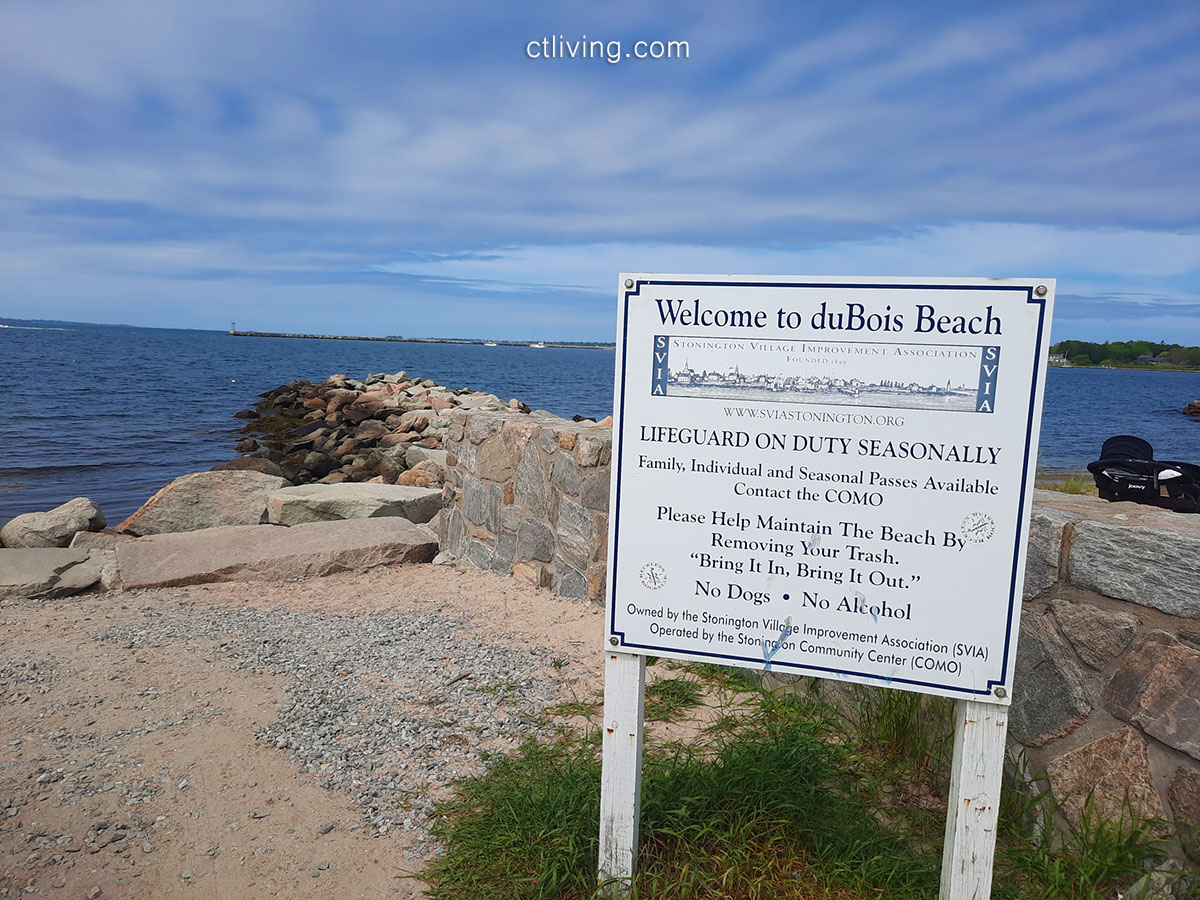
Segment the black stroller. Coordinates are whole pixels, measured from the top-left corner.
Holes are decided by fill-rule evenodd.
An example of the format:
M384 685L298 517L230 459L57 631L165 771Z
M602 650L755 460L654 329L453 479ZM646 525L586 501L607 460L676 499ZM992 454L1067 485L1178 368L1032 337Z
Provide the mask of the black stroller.
M1111 501L1129 501L1152 505L1180 512L1200 513L1200 466L1174 461L1154 460L1152 446L1143 439L1128 435L1110 437L1103 443L1100 458L1086 466L1094 478L1102 498Z

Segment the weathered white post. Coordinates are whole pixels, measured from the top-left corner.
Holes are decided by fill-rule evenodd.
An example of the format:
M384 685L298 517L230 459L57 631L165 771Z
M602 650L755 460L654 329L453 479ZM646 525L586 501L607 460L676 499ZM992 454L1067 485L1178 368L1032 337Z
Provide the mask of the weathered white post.
M1008 707L970 700L957 700L956 705L956 723L939 900L987 900L990 896L1008 716Z
M604 692L599 862L599 881L610 896L622 896L627 892L636 870L639 829L644 720L645 655L609 651L606 655Z

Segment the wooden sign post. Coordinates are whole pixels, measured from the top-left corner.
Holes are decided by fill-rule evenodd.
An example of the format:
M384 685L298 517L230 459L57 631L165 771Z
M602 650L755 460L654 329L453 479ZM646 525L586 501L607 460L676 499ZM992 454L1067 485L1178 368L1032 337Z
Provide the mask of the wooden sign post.
M638 274L620 277L605 648L606 655L599 875L612 894L626 890L636 874L646 654L795 673L956 698L956 729L942 878L941 900L983 900L989 893L1054 288L1044 279L855 279Z

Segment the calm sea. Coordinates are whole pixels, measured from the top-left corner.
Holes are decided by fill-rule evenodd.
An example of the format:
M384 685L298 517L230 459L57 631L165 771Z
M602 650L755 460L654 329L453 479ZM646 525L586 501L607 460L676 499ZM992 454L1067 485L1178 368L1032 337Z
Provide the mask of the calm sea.
M480 389L567 417L578 414L600 418L612 412L613 352L598 350L231 337L221 332L75 325L58 328L0 328L0 383L6 386L8 408L0 467L0 523L19 513L50 508L78 495L96 499L114 525L177 475L206 469L232 458L242 423L232 413L249 407L261 393L293 379L321 380L339 371L354 377L404 370L447 386ZM1200 462L1200 424L1178 412L1189 400L1200 399L1200 373L1051 368L1048 374L1041 442L1042 468L1070 471L1096 458L1103 439L1119 432L1140 435L1154 444L1156 456Z

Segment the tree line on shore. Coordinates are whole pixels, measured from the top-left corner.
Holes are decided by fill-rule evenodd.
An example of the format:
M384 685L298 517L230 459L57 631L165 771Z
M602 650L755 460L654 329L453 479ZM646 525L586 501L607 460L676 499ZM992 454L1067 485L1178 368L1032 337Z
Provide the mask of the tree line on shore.
M1072 365L1089 366L1155 366L1200 367L1200 347L1186 347L1174 343L1139 341L1123 341L1098 343L1082 341L1068 340L1051 345L1050 352L1065 357Z

